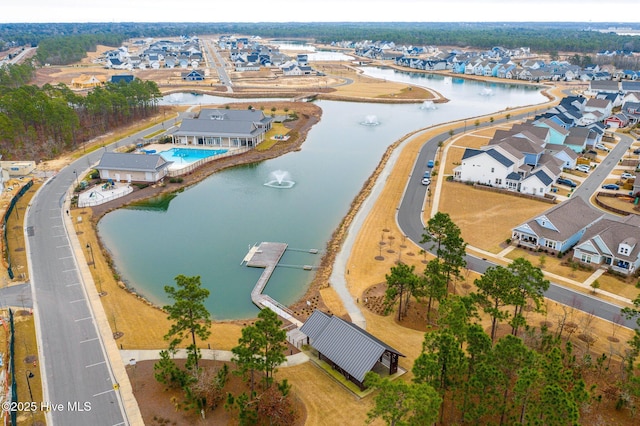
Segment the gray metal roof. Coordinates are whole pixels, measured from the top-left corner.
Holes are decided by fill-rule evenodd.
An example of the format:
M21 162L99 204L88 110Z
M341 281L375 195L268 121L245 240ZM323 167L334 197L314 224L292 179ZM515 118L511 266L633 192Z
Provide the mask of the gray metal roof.
M404 355L355 325L335 316L330 316L320 311L316 310L302 326L301 331L310 337L312 346L358 381L362 382L366 373L372 369L386 350L404 357Z
M175 132L175 135L194 136L229 137L250 137L252 138L264 133L264 129L258 128L253 122L232 120L215 120L193 119L184 119L180 125L180 129Z
M155 172L165 167L168 167L172 162L166 161L160 154L137 154L127 153L105 152L102 156L96 170L127 170L134 171Z

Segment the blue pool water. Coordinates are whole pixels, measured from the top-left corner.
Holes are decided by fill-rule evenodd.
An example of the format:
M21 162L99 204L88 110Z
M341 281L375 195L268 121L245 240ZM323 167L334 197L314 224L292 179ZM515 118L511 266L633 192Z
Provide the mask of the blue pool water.
M192 163L202 159L223 154L229 151L225 149L201 149L179 148L173 148L166 151L158 152L165 160L180 163Z

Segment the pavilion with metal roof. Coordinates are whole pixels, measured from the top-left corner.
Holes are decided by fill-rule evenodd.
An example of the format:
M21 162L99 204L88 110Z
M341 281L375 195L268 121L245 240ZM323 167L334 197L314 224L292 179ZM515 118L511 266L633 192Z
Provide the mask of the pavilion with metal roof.
M390 376L398 371L398 359L402 354L359 327L336 316L330 315L316 309L299 330L307 336L307 343L317 351L320 359L328 363L361 389L365 388L363 383L365 374L373 369L379 363L389 370Z

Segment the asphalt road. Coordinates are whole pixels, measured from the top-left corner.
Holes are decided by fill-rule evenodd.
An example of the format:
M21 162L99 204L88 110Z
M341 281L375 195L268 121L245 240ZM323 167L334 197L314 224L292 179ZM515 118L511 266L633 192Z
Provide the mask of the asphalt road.
M81 273L65 225L63 204L69 188L76 184L76 171L80 169L82 159L64 169L46 183L37 194L28 210L26 225L34 305L43 387L43 402L50 402L56 407L61 404L62 409L48 412L48 423L54 425L127 425L119 393L114 389L115 381L86 295ZM83 407L81 411L73 407Z
M66 426L97 426L124 425L129 423L116 384L112 370L87 297L79 265L86 260L84 255L74 252L68 234L64 219L66 214L64 203L69 194L69 188L74 187L90 167L98 162L103 153L121 145L135 144L142 137L165 128L162 123L83 156L49 179L36 195L26 214L26 235L38 342L38 346L43 388L43 402L49 402L61 409L48 411L48 424ZM167 127L179 119L166 120ZM7 297L3 291L0 297Z
M7 287L0 289L0 306L5 307L20 307L23 309L29 309L33 307L31 289L29 283L25 283Z
M421 184L421 180L429 160L435 160L439 142L447 140L450 136L448 132L443 132L427 141L420 150L396 215L396 221L403 234L427 251L430 245L420 244L424 230L425 225L422 220L422 214L426 199L428 208L431 205L427 187ZM583 293L572 290L552 282L549 289L545 294L546 298L596 316L606 320L620 323L625 326L632 329L637 327L635 321L620 318L620 307ZM622 138L602 163L585 180L574 192L574 196L580 196L587 201L600 186L602 182L625 153L633 141L630 137L622 135ZM466 255L468 269L482 273L489 267L496 264L474 256ZM471 123L473 119L467 119L464 127L456 129L454 133L459 134L467 128L467 122ZM477 127L484 127L497 124L505 120L501 119L490 123L482 123ZM526 114L512 116L511 120L523 119Z

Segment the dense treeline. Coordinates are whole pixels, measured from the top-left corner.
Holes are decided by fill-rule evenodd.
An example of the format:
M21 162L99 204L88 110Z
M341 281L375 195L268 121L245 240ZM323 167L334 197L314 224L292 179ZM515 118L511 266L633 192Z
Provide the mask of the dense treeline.
M35 74L35 69L31 63L20 64L7 67L0 67L0 95L6 88L16 88L28 83Z
M19 84L24 77L22 72L13 72L14 66L9 66L0 75L0 153L5 160L18 159L31 159L38 160L56 156L114 128L149 116L157 111L157 99L160 95L157 85L151 81L135 80L128 84L124 83L118 84L109 83L102 87L97 87L85 97L75 94L64 84L39 86Z
M486 49L496 46L508 48L529 47L534 51L552 53L557 51L591 53L601 50L629 50L640 51L640 37L626 36L587 30L584 24L574 23L366 23L343 22L339 23L123 23L9 24L0 25L0 45L14 42L20 45L40 45L46 39L72 35L90 35L95 39L107 39L107 35L118 35L106 45L114 45L116 38L151 37L165 37L196 34L236 34L257 35L270 38L308 38L323 42L350 40L384 40L401 44L470 47ZM611 24L589 24L593 27L608 28Z
M67 36L61 36L43 39L39 42L36 57L40 64L65 65L78 62L85 57L87 52L96 50L96 46L100 44L116 48L121 45L126 36L119 34L100 33L102 34L87 34Z

